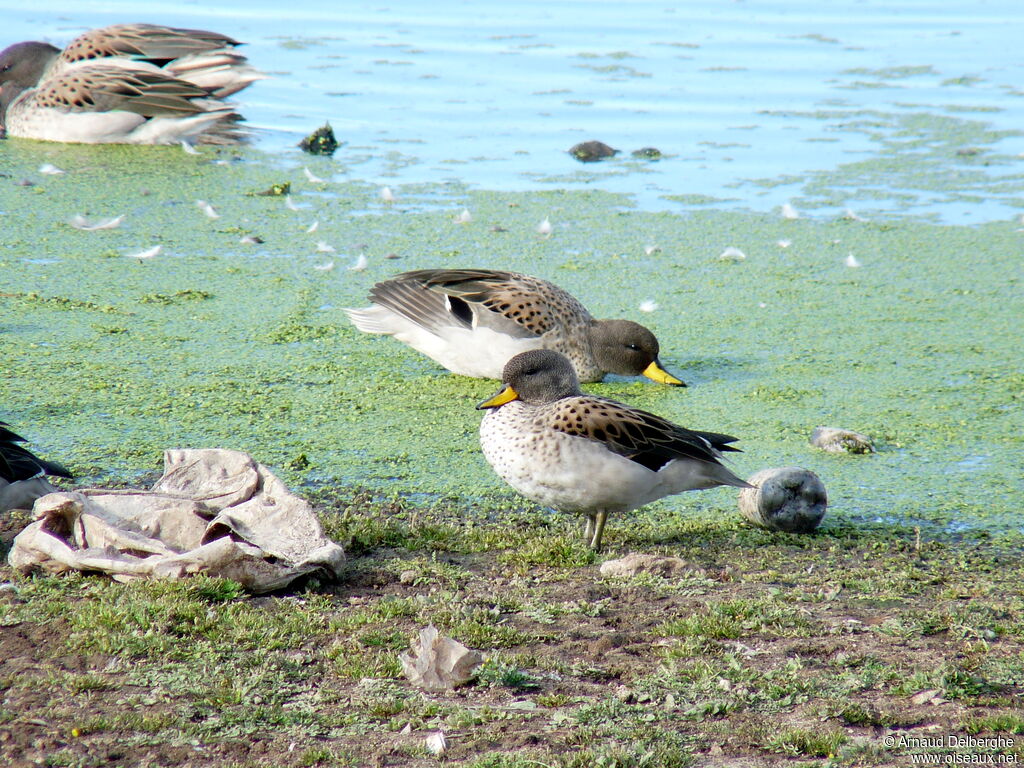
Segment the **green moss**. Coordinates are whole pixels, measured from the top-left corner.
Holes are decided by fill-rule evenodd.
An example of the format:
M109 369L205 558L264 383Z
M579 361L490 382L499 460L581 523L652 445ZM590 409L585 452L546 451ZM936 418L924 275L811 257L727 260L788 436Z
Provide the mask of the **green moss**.
M493 392L495 383L451 375L395 340L361 334L348 323L341 308L364 305L369 286L401 269L443 266L511 268L550 278L575 294L598 316L639 318L658 334L666 368L682 373L691 387L680 391L616 377L586 389L660 413L687 426L738 435L743 452L732 463L743 477L767 466L802 465L821 475L831 499L824 527L875 523L921 528L925 539L977 530L1019 538L1016 463L1024 440L1017 403L1022 376L1016 327L1023 313L1016 262L1018 233L1010 222L958 228L907 218L883 222L826 221L709 210L650 213L632 209L628 199L596 191L500 193L429 184L403 191L403 198L430 200L430 207L394 208L379 200L375 186L332 183L329 194L304 182L300 168L267 167L245 148L220 151L241 161L219 166L172 148L62 147L61 166L69 171L6 225L0 327L9 343L0 390L3 414L43 455L63 461L86 483L129 481L159 468L163 450L172 446L221 446L248 451L294 487L363 487L392 497L445 498L463 506L465 521L499 516L522 521L522 549L506 554L518 566L561 560L570 568L588 561L572 544L579 537L576 518L554 518L558 538L532 537L525 526L550 525L496 478L479 453L475 404ZM873 185L893 173L928 174L928 151L952 157L957 146L987 146L998 138L965 121L907 115L882 124L922 147L922 161L873 159L844 169L841 176ZM667 499L629 518L643 537L677 537L688 520L699 531L735 515L735 492L716 490ZM854 429L874 438L880 452L869 457L835 457L810 448L806 438L820 424ZM400 520L382 520L383 528L344 523L356 543L455 541L443 527L409 528ZM131 210L123 229L87 234L60 224L84 197L94 212ZM370 262L364 272L319 271L318 239L338 245L358 243ZM18 178L39 165L46 152L32 143L14 142L19 152L0 152L0 171ZM305 210L291 211L278 199L246 195L284 181ZM108 256L162 243L164 254L144 263ZM540 240L534 228L545 216L571 224ZM743 263L723 264L717 257L728 244L748 254ZM213 223L194 207L195 199L211 200L222 217ZM466 207L474 214L469 225L453 225L450 210ZM836 179L810 178L809 185L830 196ZM238 231L259 233L262 244L240 245ZM486 549L489 533L459 540ZM637 309L645 298L661 306L648 316ZM856 270L843 265L850 252L864 265ZM98 314L117 315L117 323L97 323ZM58 263L33 263L41 252Z

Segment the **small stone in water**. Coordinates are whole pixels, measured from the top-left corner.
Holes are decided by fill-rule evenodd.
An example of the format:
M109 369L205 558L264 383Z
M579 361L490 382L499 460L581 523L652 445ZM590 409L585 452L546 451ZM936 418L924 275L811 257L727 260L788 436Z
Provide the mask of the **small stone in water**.
M574 158L581 162L595 162L616 155L619 151L600 141L593 140L574 145L569 152Z

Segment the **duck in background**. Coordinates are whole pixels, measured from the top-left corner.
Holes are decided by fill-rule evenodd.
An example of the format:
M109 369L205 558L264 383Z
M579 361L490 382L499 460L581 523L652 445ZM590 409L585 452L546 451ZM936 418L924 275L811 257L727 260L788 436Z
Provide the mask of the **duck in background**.
M243 135L237 126L240 116L224 100L264 77L235 50L241 43L220 33L143 24L122 24L86 32L61 50L47 43L30 41L14 44L0 52L0 123L8 135L61 142L166 144L198 140L215 143L235 142Z

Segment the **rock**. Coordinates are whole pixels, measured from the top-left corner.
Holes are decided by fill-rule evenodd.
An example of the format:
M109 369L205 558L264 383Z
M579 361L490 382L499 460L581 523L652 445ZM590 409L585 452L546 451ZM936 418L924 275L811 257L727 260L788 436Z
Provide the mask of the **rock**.
M577 144L570 148L569 153L576 159L581 162L595 162L616 155L619 151L600 141L592 140Z
M858 454L871 453L875 450L871 438L859 433L844 429L829 427L816 427L810 438L810 443L816 447L831 453L849 453Z
M756 525L771 530L795 533L810 533L819 525L824 516L827 506L827 493L824 485L815 473L798 466L760 470L746 481L755 487L742 489L739 496L739 510L745 518Z
M433 624L421 630L418 640L413 642L411 652L399 654L399 659L404 673L411 682L419 687L431 692L438 692L450 690L469 681L483 661L483 657L479 652L470 649L450 638L441 636Z
M601 575L608 577L631 577L641 573L651 573L664 577L677 577L689 573L704 573L701 569L695 567L680 558L637 553L632 553L623 558L604 562L600 568Z
M663 156L660 150L654 147L643 147L643 148L635 150L631 153L632 157L639 159L658 160L662 158Z

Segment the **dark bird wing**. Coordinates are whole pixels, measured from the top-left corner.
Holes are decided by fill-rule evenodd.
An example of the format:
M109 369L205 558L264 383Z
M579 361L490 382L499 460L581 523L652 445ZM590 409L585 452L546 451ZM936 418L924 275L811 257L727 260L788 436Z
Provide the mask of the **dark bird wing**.
M739 438L722 434L689 430L654 414L602 398L583 396L562 399L552 404L544 417L551 420L549 426L564 433L588 438L602 443L611 451L655 471L674 459L690 459L718 464L721 451L739 451L730 445Z
M41 459L20 445L18 445L26 440L9 429L7 424L0 422L0 477L10 482L27 479L40 474L65 477L73 480L73 475L65 468L59 464Z
M434 292L446 296L450 312L467 325L482 325L507 334L522 337L540 336L567 322L588 323L592 318L583 305L567 292L548 282L537 278L512 272L480 269L451 269L447 270L418 270L399 275L394 279L413 281Z

